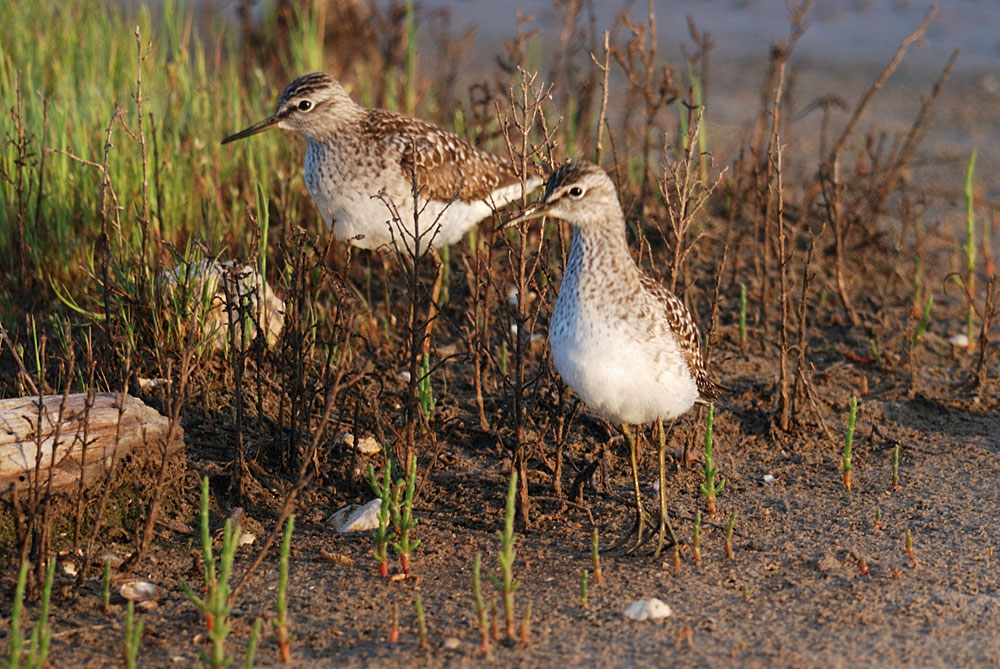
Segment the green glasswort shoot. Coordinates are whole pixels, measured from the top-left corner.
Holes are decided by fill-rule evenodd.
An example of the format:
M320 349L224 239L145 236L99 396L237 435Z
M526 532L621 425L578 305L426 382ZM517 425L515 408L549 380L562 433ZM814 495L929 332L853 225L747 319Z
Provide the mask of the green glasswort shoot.
M126 669L135 669L140 645L144 622L140 620L136 623L134 619L134 602L130 600L127 604L124 637L124 658Z
M517 480L516 470L511 476L506 502L504 531L500 534L501 548L498 558L502 571L502 579L498 579L493 573L489 574L489 578L501 595L503 603L506 626L507 637L513 640L515 636L514 605L514 594L520 585L513 578L513 565L515 557L514 542L515 544L514 529L515 503Z
M205 617L212 648L210 656L202 651L202 661L214 668L227 667L233 661L225 654L225 641L231 630L231 624L228 618L232 606L228 601L230 593L229 581L231 577L237 544L241 530L239 524L234 528L227 518L222 537L222 550L218 567L213 556L211 535L209 529L209 482L207 476L203 478L201 501L201 537L203 549L204 565L203 577L206 593L205 599L199 598L182 578L181 586L189 600L201 609Z
M7 664L11 669L19 667L24 645L24 639L20 627L20 618L23 607L23 603L28 571L30 566L29 562L23 560L19 570L11 612L10 630L8 634L9 640L9 658Z
M422 361L419 380L417 385L419 404L419 409L425 426L429 425L430 422L433 417L436 406L436 399L434 398L431 380L429 354L424 354Z
M415 609L417 620L417 628L419 643L421 648L425 649L429 648L427 636L427 631L425 617L420 594L416 594L414 602Z
M917 567L917 561L913 544L912 534L910 529L905 530L904 540L905 550L910 561L910 567L914 569Z
M392 535L390 528L390 520L393 495L393 487L391 479L391 464L389 460L388 452L386 452L386 460L383 470L383 479L380 484L375 477L373 466L368 463L368 477L370 485L374 493L381 501L379 512L377 516L379 525L377 529L370 532L371 537L375 540L376 546L373 552L373 556L378 564L379 571L382 577L389 577L388 558L388 548Z
M851 492L852 484L851 472L853 468L852 465L852 450L856 419L857 409L857 396L852 396L850 407L849 418L841 460L843 471L843 482L847 490Z
M692 555L696 565L701 565L700 535L700 531L702 519L701 512L702 511L698 510L694 519L692 549Z
M51 631L48 625L48 614L55 568L57 560L53 558L49 560L43 587L42 598L38 619L32 630L28 647L27 666L33 669L48 666L46 659L49 651L51 636ZM19 667L24 640L19 631L19 620L23 605L24 588L27 580L28 563L23 561L19 575L19 579L15 591L15 600L11 618L11 655L9 661L10 667Z
M589 572L585 569L582 573L580 587L580 602L581 608L586 609L588 608L588 584Z
M388 639L389 643L398 643L400 637L399 622L399 616L398 603L393 603L392 610L391 625Z
M923 308L921 317L915 330L911 344L911 352L917 346L926 332L928 327L933 303L933 294L928 294Z
M405 490L401 504L393 504L393 524L399 541L393 542L393 549L399 556L401 568L405 574L409 574L411 569L410 555L420 544L420 540L410 541L410 532L417 525L417 520L413 518L412 510L417 468L416 457L411 460L409 473L405 481ZM400 492L403 487L403 481L398 481L394 495L394 501L399 499Z
M110 594L111 572L111 559L105 559L104 564L102 582L102 609L106 615L110 609Z
M741 350L745 351L747 346L746 327L747 292L745 283L740 283L739 311L739 319L738 323L739 343Z
M263 622L261 618L256 617L252 626L249 640L248 640L244 665L245 669L252 669L254 665L254 660L259 639L260 632Z
M968 346L972 346L974 334L974 322L975 310L974 306L976 249L975 236L975 216L973 182L977 151L973 149L966 168L963 193L966 207L966 239L963 247L965 258L965 287L968 298L967 327L967 336Z
M473 564L473 586L474 608L481 640L480 651L485 654L489 652L489 626L488 611L482 596L481 585L481 553L476 553Z
M738 511L733 510L728 523L725 529L724 547L725 553L727 559L733 559L732 538L734 528L738 515Z
M289 625L287 614L287 600L288 568L291 538L294 525L294 515L290 515L286 521L280 554L279 563L278 589L276 603L276 618L273 623L276 629L278 646L282 662L287 664L291 661Z
M710 403L707 410L706 429L704 446L705 456L702 471L706 482L698 487L706 499L706 506L709 517L716 516L716 495L724 488L725 480L718 475L718 471L713 465L713 428L714 408Z
M892 490L895 491L899 490L899 469L900 447L898 442L894 447L892 455Z
M599 550L599 537L597 528L594 528L592 535L591 550L593 572L595 583L603 586L604 582L601 566Z

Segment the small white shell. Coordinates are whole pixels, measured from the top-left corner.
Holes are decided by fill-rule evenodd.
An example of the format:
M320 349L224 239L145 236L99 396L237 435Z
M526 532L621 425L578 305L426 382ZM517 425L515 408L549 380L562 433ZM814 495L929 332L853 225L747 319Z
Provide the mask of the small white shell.
M246 545L252 545L255 541L255 534L248 532L241 532L238 539L237 543L238 547Z
M624 612L625 617L638 621L659 619L668 617L672 615L672 609L666 604L657 598L653 598L649 600L639 600L630 605Z
M369 530L378 528L378 517L381 501L378 497L361 506L350 505L339 510L332 515L329 520L335 531L342 534Z
M775 481L776 477L771 474L765 474L763 477L763 482L766 483L771 483Z
M969 340L966 334L962 333L958 333L949 338L949 342L955 346L960 347L967 348L969 345Z
M147 581L134 580L123 583L120 587L120 593L123 598L127 600L139 603L157 599L161 596L160 589L155 584Z

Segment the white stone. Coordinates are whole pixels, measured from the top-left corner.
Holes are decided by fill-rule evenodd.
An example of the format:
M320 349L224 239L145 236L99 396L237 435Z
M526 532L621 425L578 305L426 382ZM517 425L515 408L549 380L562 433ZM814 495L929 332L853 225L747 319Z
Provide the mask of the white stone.
M639 600L630 605L624 612L625 617L636 621L663 619L672 615L672 609L666 604L657 598L653 598L648 600Z
M771 474L764 474L763 479L764 483L771 483L775 481L776 477Z
M157 599L161 594L159 588L151 582L138 580L134 580L123 583L120 588L120 593L123 598L129 601L140 602L144 602Z
M381 452L382 448L375 438L369 436L363 438L358 442L356 447L359 452L363 454L376 454Z
M376 498L363 505L349 505L335 512L328 521L336 532L341 534L371 530L378 527L378 515L382 501Z

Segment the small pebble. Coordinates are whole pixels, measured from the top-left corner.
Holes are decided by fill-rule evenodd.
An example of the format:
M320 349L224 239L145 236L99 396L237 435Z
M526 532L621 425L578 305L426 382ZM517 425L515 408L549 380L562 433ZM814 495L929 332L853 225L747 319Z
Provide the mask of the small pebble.
M672 609L666 604L657 598L653 598L649 600L639 600L630 605L624 612L625 617L636 621L663 619L672 615Z

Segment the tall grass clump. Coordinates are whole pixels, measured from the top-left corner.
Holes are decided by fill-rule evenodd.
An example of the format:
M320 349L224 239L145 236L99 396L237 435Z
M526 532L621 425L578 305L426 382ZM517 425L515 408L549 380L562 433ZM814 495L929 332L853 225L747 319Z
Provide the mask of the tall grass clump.
M106 221L111 254L133 259L146 258L150 241L182 243L193 231L210 246L245 250L246 209L253 203L253 182L261 179L268 191L278 191L288 175L263 167L290 163L286 142L258 142L248 166L246 154L222 150L218 140L255 119L273 104L282 83L259 71L253 77L241 77L240 56L246 49L222 12L199 12L184 3L168 0L154 8L84 0L76 3L11 2L0 5L0 89L4 90L5 112L0 118L0 277L19 271L31 295L43 295L50 285L81 286L80 279L96 276L99 263L95 249ZM309 38L290 41L292 51L312 49ZM45 30L26 30L24 26L45 26Z

